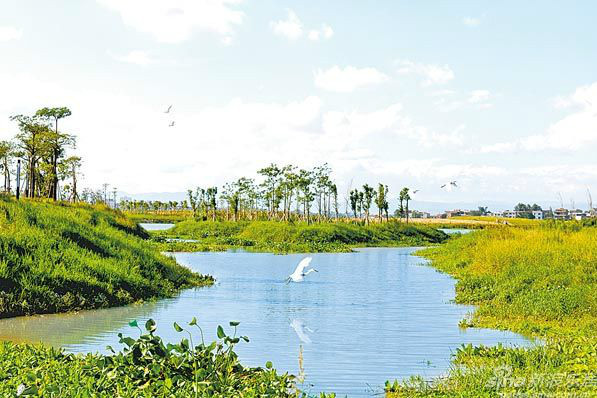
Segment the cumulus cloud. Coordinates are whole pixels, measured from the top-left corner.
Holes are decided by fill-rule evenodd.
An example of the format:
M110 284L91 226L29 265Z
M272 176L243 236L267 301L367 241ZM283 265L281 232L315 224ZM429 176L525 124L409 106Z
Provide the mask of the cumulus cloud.
M287 19L270 22L270 27L276 35L282 36L290 40L297 40L301 38L305 35L305 29L301 20L293 10L288 10ZM333 30L328 24L324 24L318 29L309 29L306 35L307 38L312 41L318 41L322 39L330 39L334 34Z
M170 0L166 2L161 0L97 0L99 4L118 12L125 24L141 32L151 34L158 42L178 43L189 39L195 31L211 32L224 37L232 36L236 27L242 23L244 14L235 7L243 0Z
M301 21L293 10L288 10L288 14L285 20L274 21L270 23L271 28L275 34L286 37L290 40L296 40L302 37L304 32L303 25Z
M314 74L315 85L320 88L329 91L344 93L352 92L357 89L362 87L379 84L389 80L388 76L374 68L370 67L360 68L349 66L342 68L338 66L334 66L326 70L317 69Z
M455 75L451 68L447 65L440 65L416 63L408 60L398 62L399 66L398 73L405 75L412 74L420 76L424 79L422 83L423 86L428 86L445 84L454 79Z
M579 87L571 95L557 99L554 105L558 108L572 109L572 113L550 126L544 134L537 134L522 138L509 143L499 143L481 148L485 153L496 152L506 152L512 150L539 151L548 149L573 151L581 149L591 144L597 143L597 82L590 85Z
M9 26L0 26L0 42L4 42L13 40L17 40L21 38L23 33L22 30Z

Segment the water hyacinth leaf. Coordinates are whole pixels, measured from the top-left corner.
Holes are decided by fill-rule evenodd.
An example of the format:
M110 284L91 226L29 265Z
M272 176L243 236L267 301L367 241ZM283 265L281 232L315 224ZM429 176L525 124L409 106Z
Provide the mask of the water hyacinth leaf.
M193 317L193 318L189 324L189 326L193 326L197 325L197 321L196 317Z
M156 322L152 319L148 319L146 323L145 322L145 327L148 332L153 333L157 328Z
M230 321L230 323L229 323L231 327L237 327L240 323L241 322L234 321Z
M267 361L265 365L267 369L272 369L273 367L273 365L271 361Z
M241 336L241 340L242 339L246 342L248 343L250 341L248 337L246 336Z
M138 327L138 323L137 320L132 320L134 321L130 321L128 325L131 327Z
M226 337L226 335L222 326L220 324L217 329L217 334L218 338L222 339Z
M184 331L183 330L175 321L173 325L175 330L180 333L180 332Z

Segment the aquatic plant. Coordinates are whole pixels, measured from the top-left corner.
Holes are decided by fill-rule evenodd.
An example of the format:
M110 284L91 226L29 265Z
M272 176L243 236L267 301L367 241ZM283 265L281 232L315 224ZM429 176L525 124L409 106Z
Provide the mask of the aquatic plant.
M124 347L122 351L117 352L110 346L111 355L92 354L82 355L68 354L60 350L41 346L17 345L10 343L0 343L0 396L89 397L105 398L110 397L132 398L143 397L205 397L222 398L226 397L263 398L307 397L295 386L295 377L286 373L280 375L269 361L262 367L246 367L241 364L233 348L241 342L249 342L248 336L237 336L238 322L230 322L231 331L227 332L221 325L217 329L217 340L207 345L203 340L203 332L195 318L184 327L174 322L174 330L189 335L176 344L166 343L156 334L156 323L150 318L145 324L145 331L141 330L136 321L132 321L130 325L139 329L141 335L136 339L119 334L120 342ZM201 343L193 345L193 328L200 332ZM320 398L334 398L335 395L320 394Z

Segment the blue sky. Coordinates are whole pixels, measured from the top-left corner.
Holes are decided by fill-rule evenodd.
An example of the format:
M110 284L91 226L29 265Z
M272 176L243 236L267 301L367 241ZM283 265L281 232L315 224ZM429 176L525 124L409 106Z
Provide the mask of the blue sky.
M170 0L3 0L0 16L0 139L14 135L16 127L8 121L8 115L31 112L42 106L67 105L75 112L63 127L79 137L78 152L85 158L85 184L94 188L105 182L129 193L183 191L190 186L219 184L242 175L252 175L257 168L270 162L293 163L305 168L329 161L343 192L350 186L385 182L396 192L404 185L420 190L417 201L476 202L555 201L559 195L584 205L587 187L597 192L597 50L596 2L589 1L416 1L376 1ZM458 180L461 187L448 192L438 187L449 180ZM174 105L172 115L162 113L170 103Z

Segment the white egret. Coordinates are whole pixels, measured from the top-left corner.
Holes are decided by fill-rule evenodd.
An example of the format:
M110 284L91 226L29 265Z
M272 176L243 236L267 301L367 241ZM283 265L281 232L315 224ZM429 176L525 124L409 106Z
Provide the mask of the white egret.
M173 106L171 105L169 105L167 109L164 113L169 114L172 109Z
M307 270L305 273L305 269L309 266L312 260L312 257L307 257L300 261L294 272L286 279L286 283L293 282L299 283L303 281L305 276L313 272L319 272L314 268Z

